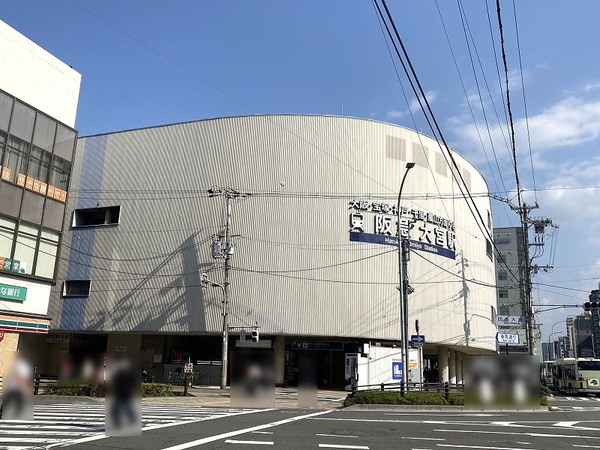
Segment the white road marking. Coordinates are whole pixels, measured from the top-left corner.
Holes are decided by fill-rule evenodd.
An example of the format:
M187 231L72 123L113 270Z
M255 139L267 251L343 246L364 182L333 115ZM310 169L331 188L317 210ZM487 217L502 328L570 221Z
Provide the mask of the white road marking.
M239 444L260 445L274 445L274 442L268 441L252 441L232 440L225 440L224 442L227 444Z
M562 427L575 430L600 431L599 430L598 428L575 426L580 421L574 421L572 422L558 422L554 424L553 425L553 426L558 427Z
M256 434L261 434L272 435L273 433L274 432L262 431L254 431L251 433Z
M441 447L464 448L474 449L495 450L532 450L530 449L523 448L509 447L500 447L478 446L460 445L456 444L436 444Z
M573 447L577 447L592 448L600 449L600 446L585 445L581 445L573 444Z
M487 434L514 435L520 436L543 437L558 438L565 437L563 438L586 439L600 439L600 437L579 435L566 435L548 434L529 432L522 432L496 431L472 430L463 430L441 429L435 429L432 431L438 432L451 433L449 432L458 433L464 433Z
M177 445L163 449L164 450L181 450L200 445L235 436L265 429L312 417L325 414L331 413L333 410L327 410L300 416L296 416L278 421L247 428L220 434Z
M441 438L437 438L419 437L413 437L403 436L400 438L404 439L419 440L438 441L445 441L446 439Z
M369 450L369 446L356 446L348 445L328 444L319 444L319 448L325 448L346 449L350 449L365 450Z
M316 433L316 436L327 437L331 437L350 438L357 438L360 436L352 435L338 435L332 434Z

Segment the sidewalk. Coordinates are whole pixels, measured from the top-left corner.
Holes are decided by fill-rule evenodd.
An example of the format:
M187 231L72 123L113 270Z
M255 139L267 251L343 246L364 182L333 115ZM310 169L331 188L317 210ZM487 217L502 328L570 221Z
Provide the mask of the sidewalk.
M174 386L175 397L150 397L142 398L142 404L165 405L179 405L213 407L231 407L230 394L230 387L222 390L218 387L203 386L199 387L189 387L188 396L183 397L183 386ZM315 409L337 409L342 407L344 400L349 393L345 391L317 390L317 405ZM298 408L298 388L275 388L275 403L271 407L286 409L293 409ZM63 403L104 403L104 398L65 396L50 396L38 395L33 397L34 404Z

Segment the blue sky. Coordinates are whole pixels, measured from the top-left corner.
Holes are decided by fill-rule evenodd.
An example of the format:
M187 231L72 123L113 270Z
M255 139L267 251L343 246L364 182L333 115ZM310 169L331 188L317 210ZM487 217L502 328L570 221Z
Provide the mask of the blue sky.
M83 135L222 116L273 113L341 114L393 122L431 134L403 75L398 79L372 3L365 0L168 1L2 0L1 19L83 74L76 129ZM600 15L600 1L515 1L522 69L519 64L513 2L502 1L512 107L517 136L517 158L526 200L540 205L531 215L549 217L560 226L553 273L537 275L535 281L569 289L536 285L534 303L548 304L583 303L590 289L597 288L600 275L600 183L600 60L597 56L597 19ZM487 179L491 191L513 199L515 182L505 138L504 112L502 99L504 84L498 80L492 37L500 50L495 1L405 1L389 1L397 25L447 142L475 163ZM560 309L537 315L547 338L552 325L581 309ZM516 215L494 200L494 226L517 225ZM459 5L464 7L471 57L465 39ZM547 253L535 262L540 265L551 264Z

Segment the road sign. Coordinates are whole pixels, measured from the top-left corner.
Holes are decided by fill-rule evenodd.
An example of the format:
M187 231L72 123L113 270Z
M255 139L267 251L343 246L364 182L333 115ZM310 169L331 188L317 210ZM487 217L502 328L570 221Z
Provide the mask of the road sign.
M243 342L244 342L246 337L246 333L245 329L241 329L240 332L240 341Z
M411 343L419 345L423 345L425 342L425 336L423 335L411 335Z
M505 333L498 332L496 336L496 339L499 344L513 344L518 345L520 342L519 335L517 334Z
M189 374L193 373L193 363L185 363L184 368L184 373Z

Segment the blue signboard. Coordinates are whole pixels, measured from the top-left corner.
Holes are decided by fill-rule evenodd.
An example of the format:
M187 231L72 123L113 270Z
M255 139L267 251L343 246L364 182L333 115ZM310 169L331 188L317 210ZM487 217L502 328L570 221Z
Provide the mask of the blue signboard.
M411 335L411 343L416 344L424 344L425 342L425 336L423 335Z
M392 363L392 379L395 380L402 380L402 362L398 362L394 361Z
M359 242L373 243L387 245L398 246L398 239L396 236L392 236L369 233L357 232L350 232L350 241ZM422 251L439 255L448 258L455 259L455 251L439 246L418 241L409 240L410 249Z

